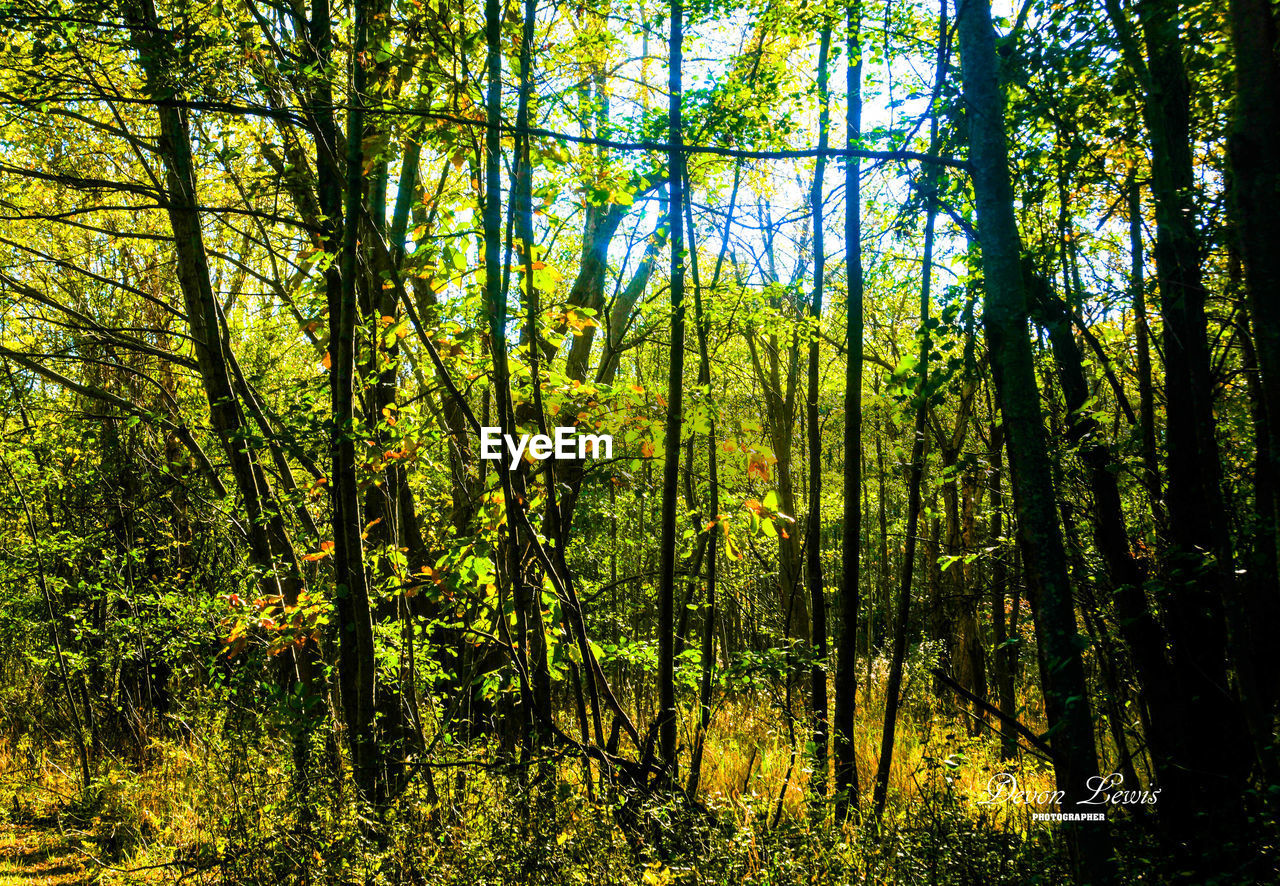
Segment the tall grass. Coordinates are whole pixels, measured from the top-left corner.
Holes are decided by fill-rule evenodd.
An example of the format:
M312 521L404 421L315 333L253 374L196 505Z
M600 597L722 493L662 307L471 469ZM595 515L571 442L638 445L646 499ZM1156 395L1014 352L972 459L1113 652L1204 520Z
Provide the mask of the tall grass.
M735 883L1051 883L1062 871L1062 856L1051 825L1033 822L1029 805L978 805L993 773L1010 771L1031 794L1054 788L1048 763L1028 754L1001 761L998 735L934 696L918 666L912 669L890 771L889 806L880 825L856 817L836 823L829 803L807 796L812 764L803 709L794 707L794 743L776 692L749 691L719 697L707 740L698 804L690 805L671 793L640 797L604 783L587 799L580 759L554 759L541 781L536 768L505 765L491 745L454 746L418 769L404 794L374 818L358 809L340 763L340 735L314 736L308 794L300 799L289 730L200 703L182 730L153 723L141 751L122 756L103 753L90 786L78 785L69 741L44 728L0 734L0 816L59 828L74 838L99 869L101 883L173 882L200 883ZM859 694L856 745L860 786L867 797L879 757L885 664L877 660ZM685 747L692 741L695 713L690 707L682 725ZM1025 699L1029 726L1038 730L1035 699Z

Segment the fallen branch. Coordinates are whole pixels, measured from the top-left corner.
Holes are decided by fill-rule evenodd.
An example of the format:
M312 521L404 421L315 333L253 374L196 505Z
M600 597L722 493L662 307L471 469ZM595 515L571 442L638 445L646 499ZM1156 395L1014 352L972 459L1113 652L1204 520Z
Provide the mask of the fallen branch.
M934 667L930 673L962 697L971 702L984 711L991 714L1010 727L1017 734L1023 737L1037 750L1051 760L1055 757L1052 748L1040 737L1012 716L991 705L959 684L940 669Z

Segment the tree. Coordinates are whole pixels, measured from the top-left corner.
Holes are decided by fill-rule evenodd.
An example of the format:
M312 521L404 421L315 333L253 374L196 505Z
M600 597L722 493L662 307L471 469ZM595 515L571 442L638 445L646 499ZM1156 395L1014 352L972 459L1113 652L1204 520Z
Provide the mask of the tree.
M806 416L808 435L808 509L806 555L806 567L812 615L813 660L810 677L814 754L814 782L817 792L825 793L828 767L827 629L825 596L821 560L822 534L822 450L818 403L820 379L819 344L817 337L811 335L808 350ZM809 317L815 329L820 327L825 281L825 256L823 178L825 171L825 154L818 153L810 195L813 231L814 275ZM828 91L828 60L832 30L830 19L824 16L818 53L819 152L827 149L830 118Z
M680 443L682 422L684 343L684 177L681 71L684 9L682 0L670 0L668 136L669 140L670 208L669 214L671 261L671 319L663 471L658 599L659 685L659 721L661 758L675 776L677 761L677 717L674 683L674 598Z
M931 351L930 312L936 217L938 206L938 170L931 164L924 171L924 204L925 218L919 298L919 351L915 366L919 379L913 399L914 413L911 454L908 469L908 497L905 526L905 538L886 694L885 710L879 760L873 792L873 815L877 821L882 817L886 802L901 699L901 689L907 650L912 583L915 572L917 528L922 506L922 487L927 449L927 420L930 396L930 363ZM929 158L936 157L940 142L937 104L947 65L949 34L946 2L939 11L935 81L930 119Z
M833 724L837 818L842 817L850 805L857 808L859 787L854 741L857 683L857 643L860 600L860 570L862 467L862 411L863 287L860 164L856 156L845 157L845 223L844 238L847 284L845 342L845 368L843 460L843 521L845 532L841 552L840 594L842 618L837 646L834 720ZM846 148L854 148L861 137L862 90L861 3L849 3L846 12Z
M1229 648L1238 668L1243 687L1253 696L1254 679L1238 583L1231 568L1233 557L1221 489L1222 468L1215 431L1201 247L1195 232L1194 178L1190 126L1190 83L1182 60L1178 10L1169 3L1144 1L1136 6L1145 58L1130 22L1116 4L1107 6L1133 76L1144 86L1143 116L1151 152L1151 188L1155 206L1157 265L1165 363L1167 476L1169 547L1163 562L1163 592L1175 680L1186 708L1168 757L1155 761L1173 798L1161 813L1175 845L1186 846L1207 815L1228 834L1238 826L1239 803L1225 785L1238 782L1251 755L1243 744L1251 735L1226 675Z
M1020 239L1015 220L995 44L989 4L981 0L960 5L957 26L965 101L969 112L969 146L986 298L983 311L985 334L1006 434L1013 497L1018 521L1018 537L1032 590L1033 609L1041 642L1042 672L1057 786L1070 799L1087 795L1086 779L1098 771L1091 715L1062 540L1054 507L1049 461L1030 344L1026 330L1026 294L1022 277ZM1082 881L1108 882L1112 863L1109 838L1104 828L1068 827L1073 845L1073 860Z

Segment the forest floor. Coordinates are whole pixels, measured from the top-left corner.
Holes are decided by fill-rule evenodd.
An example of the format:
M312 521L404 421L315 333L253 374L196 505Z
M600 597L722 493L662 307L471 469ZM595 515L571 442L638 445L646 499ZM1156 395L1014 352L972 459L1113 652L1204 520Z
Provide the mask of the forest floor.
M92 872L86 866L87 858L72 845L70 840L54 830L4 823L0 823L0 886L80 886L91 882Z
M0 820L0 886L103 886L123 883L138 884L166 882L164 865L150 865L135 869L118 868L101 862L90 853L77 846L77 836L66 834L51 825L16 824Z
M385 865L387 870L431 870L431 883L526 882L529 864L561 866L565 882L622 883L685 882L695 868L701 882L835 882L865 877L867 882L925 882L916 875L925 870L933 883L1027 883L1019 872L1026 864L1058 873L1061 866L1048 827L1031 821L1032 805L1010 805L997 814L973 804L995 772L1016 771L1019 787L1035 796L1052 788L1052 769L1033 759L1002 761L999 745L987 732L971 737L960 722L941 710L909 705L903 714L890 777L889 837L872 841L809 817L806 771L798 746L777 728L777 712L767 698L737 697L724 700L703 761L702 790L718 824L677 845L671 875L655 873L648 848L641 859L610 804L586 802L577 790L582 768L574 763L557 771L557 816L532 828L526 818L506 813L527 800L526 788L480 764L466 779L436 777L437 800L428 800L427 780L414 781L389 819L388 848L380 855L363 853L340 779L316 790L317 816L303 835L290 805L287 745L276 735L248 736L219 722L194 730L194 740L158 734L133 755L97 759L89 791L82 787L68 742L34 746L29 736L15 742L0 729L0 886L139 886L150 883L278 882L273 872L304 867L319 882L350 882L352 873ZM877 769L880 709L864 704L857 767L868 777ZM647 813L644 841L671 810L660 805ZM484 745L453 753L462 759L483 761L491 748Z

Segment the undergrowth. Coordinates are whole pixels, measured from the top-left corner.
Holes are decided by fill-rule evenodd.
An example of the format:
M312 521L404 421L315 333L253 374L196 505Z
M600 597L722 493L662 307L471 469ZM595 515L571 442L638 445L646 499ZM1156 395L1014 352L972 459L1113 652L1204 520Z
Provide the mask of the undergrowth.
M699 796L692 802L670 786L641 793L609 780L593 765L589 792L582 759L562 754L523 763L486 742L443 744L412 770L404 791L382 810L361 809L342 758L342 736L320 730L300 754L291 724L206 698L194 700L189 721L174 716L150 723L129 755L97 757L89 786L79 784L73 746L48 727L49 711L17 728L12 716L0 739L0 817L62 830L96 866L101 884L179 881L190 884L357 884L371 886L470 884L840 884L1055 884L1068 879L1063 844L1054 826L1032 821L1033 806L976 804L993 773L1009 771L1032 793L1053 788L1047 763L1030 755L1002 761L998 737L986 727L971 733L963 718L937 704L910 704L901 714L885 814L877 825L867 814L883 713L873 704L859 709L857 737L862 810L837 822L831 803L809 797L810 761L805 747L793 745L775 699L753 691L721 700L709 737ZM1142 863L1149 854L1135 837L1128 853L1135 870L1126 882L1143 882ZM877 667L871 679L873 700L882 676ZM908 698L928 695L920 686Z

